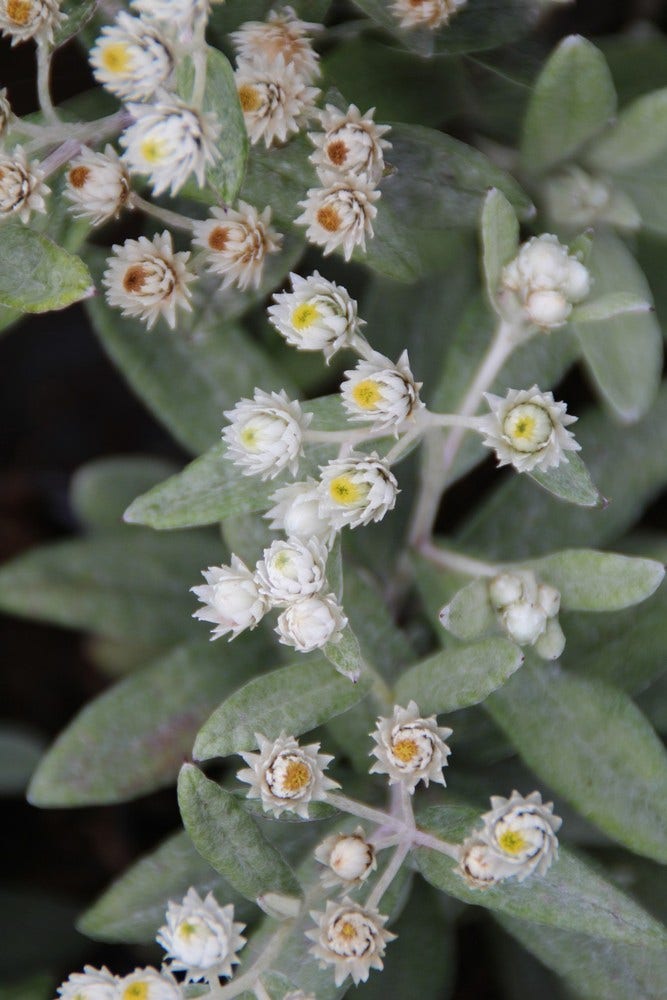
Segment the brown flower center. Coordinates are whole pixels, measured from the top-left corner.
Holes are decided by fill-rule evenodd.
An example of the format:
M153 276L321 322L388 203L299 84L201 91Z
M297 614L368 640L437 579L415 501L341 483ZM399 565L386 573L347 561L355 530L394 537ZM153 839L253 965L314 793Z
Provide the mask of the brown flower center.
M252 112L256 111L261 107L262 101L262 97L260 91L256 88L248 84L244 84L238 89L238 94L241 107L244 112Z
M208 244L211 249L220 252L224 250L228 241L229 229L219 226L211 231L208 240Z
M72 187L78 189L84 187L90 175L90 169L82 164L71 169L69 173L69 181Z
M137 264L130 267L125 274L123 281L123 286L126 292L131 293L138 293L142 288L148 276L146 270L141 265Z
M341 225L341 219L339 214L333 206L329 205L323 205L318 211L316 217L318 224L324 229L329 232L337 232Z
M337 166L340 166L345 163L348 153L348 149L345 143L342 139L338 139L331 142L327 147L327 155L331 162Z
M32 12L32 0L8 0L6 8L9 19L19 26L24 26L29 22Z

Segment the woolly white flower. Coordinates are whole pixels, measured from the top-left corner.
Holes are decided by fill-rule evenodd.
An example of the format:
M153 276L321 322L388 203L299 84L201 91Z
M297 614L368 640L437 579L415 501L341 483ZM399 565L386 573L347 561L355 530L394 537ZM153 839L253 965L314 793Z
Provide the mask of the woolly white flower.
M387 943L397 936L383 928L388 918L373 908L365 908L346 897L341 903L327 901L325 912L311 911L311 916L317 925L315 929L306 932L306 937L315 942L310 951L320 962L321 967L334 966L335 986L340 986L349 975L355 985L367 980L371 969L381 970Z
M78 218L87 218L95 225L100 225L109 219L118 217L123 207L127 204L131 191L129 177L124 165L111 145L107 145L103 153L97 153L85 148L71 163L66 174L67 185L64 193L72 203L73 214Z
M219 2L219 0L132 0L132 6L140 16L161 21L178 28L190 28L195 20L208 14L211 2Z
M485 827L473 834L479 841L485 843L497 858L507 866L507 874L503 877L516 877L521 882L533 873L544 874L558 855L558 842L556 834L563 821L553 814L553 803L543 803L539 792L535 791L523 798L515 789L509 798L491 796L491 810L481 817Z
M7 96L7 92L6 88L0 88L0 138L6 130L12 115L11 106Z
M466 881L471 888L480 889L490 888L503 878L507 877L507 868L505 862L492 852L487 844L477 838L474 835L463 842L456 872Z
M128 104L129 110L136 120L119 138L125 149L124 158L132 171L149 175L154 194L158 195L168 189L173 196L193 173L200 187L204 185L206 167L220 157L220 153L215 144L221 125L213 113L202 113L171 97L153 104Z
M488 393L484 394L491 411L480 423L480 429L485 436L482 443L495 450L499 468L511 463L520 473L536 469L543 471L569 461L565 451L579 451L580 447L573 435L566 427L576 421L577 417L567 414L567 405L562 402L555 402L552 392L542 393L536 384L530 390L509 390L504 398Z
M236 952L243 947L246 939L241 935L246 925L234 922L234 905L220 906L210 891L204 901L192 886L181 903L168 902L165 924L159 930L155 939L166 951L170 970L185 973L184 982L197 982L205 978L210 982L222 976L229 977L233 975L233 965L240 963Z
M296 72L306 83L310 83L319 75L318 56L313 49L308 35L322 30L322 25L300 20L291 6L286 6L279 10L270 12L267 21L251 21L241 24L240 28L230 35L240 61L255 62L262 57L272 61L281 56L286 64L290 64Z
M228 446L227 457L240 467L245 475L259 475L263 479L274 478L287 467L294 476L297 472L302 453L303 434L312 416L303 413L298 402L290 400L284 390L269 393L256 388L253 400L242 398L233 409L223 413L231 423L223 429L222 436Z
M83 973L73 973L68 978L57 990L61 1000L117 1000L117 980L106 967L99 969L86 965Z
M257 209L243 201L239 201L238 210L217 208L212 209L213 218L194 224L194 244L204 248L207 267L210 272L223 277L222 288L236 284L241 291L251 286L258 289L261 281L266 254L277 252L281 248L282 236L270 227L271 208L267 206L260 215Z
M352 833L339 833L331 835L321 842L315 850L315 859L327 867L321 876L323 887L328 888L339 886L352 888L363 883L377 867L377 861L374 846L367 841L364 829L360 826Z
M318 483L310 478L305 481L290 484L275 491L270 498L276 504L264 515L267 519L271 519L270 528L274 530L283 530L287 535L303 540L318 539L328 546L332 543L336 533L329 520L320 517L320 502L317 490Z
M274 606L283 604L316 594L322 589L326 582L325 570L328 551L325 545L315 538L303 542L296 538L288 538L287 541L276 540L264 551L262 560L257 563L255 576L259 590Z
M315 596L307 597L291 602L278 617L276 629L280 642L305 653L323 647L328 643L335 643L340 640L341 634L347 623L347 619L334 594L319 594Z
M309 802L325 800L327 791L340 787L337 783L324 775L324 771L334 758L329 755L319 753L320 743L301 747L295 738L283 732L274 742L259 734L255 734L260 753L241 753L240 755L249 766L237 772L238 779L250 785L247 797L253 799L261 799L263 809L279 818L284 811L294 812L307 820Z
M570 255L567 247L561 244L556 236L551 234L544 234L532 238L522 245L516 258L503 269L501 280L501 290L512 293L514 300L508 304L514 309L518 307L528 322L546 330L564 325L571 312L573 304L583 300L589 293L591 280L588 270L576 257Z
M183 993L178 983L172 975L166 970L159 972L153 968L149 967L141 969L136 969L133 973L118 980L116 1000L182 1000Z
M255 60L239 62L235 74L235 81L249 139L253 145L263 140L267 149L276 141L283 142L296 133L312 114L319 89L308 86L292 64L286 62L282 56L270 59L260 54Z
M176 324L176 311L179 306L187 311L191 311L190 299L191 293L187 286L195 277L187 272L186 262L190 256L189 252L173 252L171 233L165 230L162 234L156 234L152 241L143 236L136 240L126 240L124 245L113 245L114 256L107 260L108 267L103 276L103 281L107 288L107 298L110 305L120 307L123 315L137 317L146 323L150 331L161 314L173 330Z
M342 247L345 260L350 260L355 246L360 246L365 253L367 236L373 238L372 221L377 214L377 209L373 203L380 197L380 193L362 180L350 177L322 188L308 189L306 200L298 203L305 210L294 222L307 227L306 237L310 242L322 247L325 256L332 252L338 247Z
M231 558L231 565L213 566L201 572L207 583L190 589L204 605L192 615L199 620L211 623L216 626L212 631L211 639L214 640L230 633L230 641L246 629L254 629L269 608L269 604L258 588L253 574L241 559L233 554Z
M10 217L16 216L23 222L27 222L32 211L43 213L47 211L44 196L50 193L50 189L43 183L43 174L36 160L29 164L24 150L20 145L7 154L0 153L0 222Z
M320 112L320 122L324 131L320 133L309 133L308 137L316 148L310 159L315 166L321 181L326 183L352 175L371 185L377 184L383 176L384 168L383 150L391 147L391 143L381 137L391 129L386 125L378 125L373 121L374 107L362 116L358 108L352 103L345 114L333 105L327 105L324 111Z
M48 41L53 40L55 30L67 17L61 12L58 0L0 0L0 30L2 34L11 37L13 46L32 38L42 38Z
M321 477L318 487L320 502L320 516L328 520L337 530L347 525L353 528L381 520L395 505L398 489L397 481L386 463L375 453L364 455L354 452L345 458L332 460L325 467L320 467Z
M451 17L465 4L467 0L394 0L391 10L400 22L400 27L409 29L422 27L435 30L448 23Z
M374 430L393 429L396 434L402 424L424 405L419 398L419 391L422 383L416 383L410 369L408 354L405 350L395 364L378 353L373 361L361 360L354 369L345 372L345 379L341 386L342 402L351 420L369 422Z
M165 85L174 68L174 55L167 41L150 23L121 11L113 25L105 26L90 53L90 60L96 80L108 90L123 100L135 100L140 101L149 99Z
M345 346L349 346L364 321L358 318L356 301L352 299L345 288L327 280L316 271L305 279L294 272L290 274L292 291L273 295L274 304L268 308L269 321L290 345L300 350L323 352L328 363L335 352Z
M412 793L420 780L427 786L432 781L445 785L443 771L451 751L444 740L452 734L452 729L437 726L436 716L425 718L421 716L417 705L412 699L406 708L395 706L392 716L387 718L378 717L376 730L370 735L377 744L370 753L377 758L369 773L388 774L390 785L400 782Z

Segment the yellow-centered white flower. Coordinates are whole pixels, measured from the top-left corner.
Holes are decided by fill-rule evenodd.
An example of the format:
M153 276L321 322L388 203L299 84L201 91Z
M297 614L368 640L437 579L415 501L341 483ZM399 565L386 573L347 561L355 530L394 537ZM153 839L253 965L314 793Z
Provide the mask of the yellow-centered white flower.
M396 705L391 717L378 719L376 729L371 735L376 744L370 753L377 758L369 773L388 774L390 784L401 783L411 794L421 780L427 787L430 781L446 785L443 771L451 751L445 741L452 733L452 729L437 726L436 716L425 718L421 716L417 704L411 699L406 709Z
M73 973L68 978L57 990L60 1000L117 1000L117 977L111 974L106 967L99 969L86 965L82 973Z
M577 451L581 448L567 427L578 419L568 414L565 402L556 402L551 392L541 392L536 385L527 390L510 389L504 398L488 393L484 394L491 412L480 421L480 429L484 436L483 444L495 450L499 467L511 464L519 473L534 470L545 471L568 461L566 451Z
M267 149L276 141L283 143L312 117L319 90L308 85L292 64L286 62L281 55L271 59L261 55L249 61L243 60L238 63L235 73L235 81L249 139L252 144L263 141Z
M370 422L373 430L392 430L397 435L402 425L424 406L419 397L419 391L422 383L416 383L410 368L407 350L403 352L396 363L378 353L373 360L361 360L354 369L345 372L341 390L343 404L351 421Z
M234 905L220 906L210 891L204 900L192 886L181 903L168 902L165 924L159 930L155 939L167 953L168 965L171 971L185 973L184 982L198 982L204 979L215 984L219 977L232 977L234 965L240 963L237 953L244 945L246 940L242 935L245 925L234 921Z
M186 264L190 252L174 252L170 233L166 230L161 234L156 234L151 241L143 236L136 240L126 240L124 245L113 245L114 255L106 261L108 266L103 276L109 304L120 308L124 316L136 317L145 322L149 330L154 326L160 316L164 317L171 328L175 328L177 307L191 312L189 284L195 277L187 272Z
M302 455L303 435L311 418L311 414L304 414L298 402L290 400L284 390L268 393L257 388L252 399L243 398L230 410L223 413L230 422L222 431L222 436L228 447L226 457L240 467L245 475L257 475L264 479L274 478L286 468L295 476Z
M28 221L32 212L46 213L45 197L51 191L43 182L43 173L37 161L29 163L24 148L17 146L9 153L0 153L0 223L7 219L17 217L24 223Z
M353 338L365 322L357 316L357 304L344 287L327 280L316 271L305 279L294 272L290 274L292 291L273 295L274 304L268 308L269 321L285 339L287 343L299 350L323 352L328 363L336 351L351 344Z
M543 876L558 855L558 842L556 834L563 821L553 814L553 802L543 803L539 792L535 791L524 797L514 790L509 798L498 796L491 796L491 810L482 816L483 828L473 834L477 839L486 844L495 857L506 866L504 877L516 877L520 882L535 872Z
M525 322L545 330L556 328L565 324L575 303L582 301L590 292L591 278L587 269L553 234L543 234L532 238L522 245L516 258L503 269L501 280L501 295L508 312L513 316L519 315Z
M378 211L373 203L380 197L380 192L359 178L351 176L344 179L338 180L325 187L309 189L305 200L298 203L304 210L294 223L307 227L306 238L312 243L323 248L325 257L341 246L345 260L349 260L356 246L366 251L366 237L370 238L374 236L372 223Z
M375 453L365 455L353 452L345 458L331 460L326 466L320 468L321 475L318 490L321 518L326 519L338 530L348 525L353 528L381 520L395 505L398 489L398 484L388 465Z
M286 6L278 10L271 11L266 21L251 21L241 24L238 30L230 35L239 61L253 62L265 57L269 62L281 56L285 63L291 65L299 76L309 85L319 76L319 56L313 49L309 36L322 30L321 24L300 20L291 6Z
M421 28L435 30L447 24L452 17L468 0L394 0L391 9L394 15L399 19L400 27L408 29Z
M277 540L264 550L263 557L256 565L255 578L260 592L275 606L284 605L304 597L308 597L319 593L326 584L326 564L328 549L322 542L315 538L305 541L292 537L285 540Z
M334 594L319 594L299 599L289 603L278 617L276 629L280 642L304 653L323 647L330 643L340 642L343 630L347 624L347 619Z
M114 24L105 26L90 53L90 61L96 80L109 91L123 100L143 101L152 98L161 88L166 86L174 68L174 54L168 41L155 25L121 10Z
M391 147L391 143L381 137L391 129L386 125L378 125L373 121L374 107L362 116L358 108L352 103L345 114L333 105L329 105L319 114L322 133L308 133L308 137L316 148L310 159L315 166L320 180L325 184L354 175L373 187L379 182L384 172L384 150Z
M231 565L212 566L201 572L207 583L190 589L204 605L192 615L199 620L211 623L215 626L211 635L211 641L229 634L230 641L246 629L254 629L269 609L269 603L258 587L253 573L240 558L232 554Z
M384 928L388 918L374 908L365 908L346 897L341 903L327 901L325 912L311 911L311 916L318 927L306 932L306 937L315 943L309 950L319 961L322 968L330 965L334 967L335 986L339 987L349 975L355 985L368 979L371 969L381 970L387 943L397 936Z
M183 994L181 987L171 973L164 969L160 972L153 968L148 967L141 969L136 969L133 973L118 980L117 989L115 1000L182 1000Z
M335 538L336 532L329 520L320 516L320 502L317 490L318 484L316 480L310 478L305 481L290 484L275 491L270 498L275 505L263 516L271 520L270 529L284 531L286 535L307 541L316 538L329 547Z
M326 798L326 791L341 787L323 773L334 757L319 753L320 743L302 747L294 737L282 732L276 740L269 740L261 734L255 734L260 753L241 753L240 755L249 767L240 770L237 775L239 780L250 785L247 794L248 798L261 800L263 809L279 818L283 812L293 812L308 820L310 802L321 801Z
M496 857L486 844L473 835L465 840L461 846L461 851L458 865L455 870L467 883L471 888L484 890L491 887L505 877L505 867L504 862Z
M237 210L229 208L224 209L216 207L212 209L212 218L194 224L194 245L204 248L207 270L223 278L222 288L235 285L241 290L251 287L258 288L261 282L266 255L279 251L282 243L282 236L270 227L271 208L267 206L260 215L257 209L243 201L239 201Z
M122 209L127 205L131 190L129 176L123 163L111 145L107 145L103 154L85 149L71 162L67 171L65 194L72 204L72 211L75 217L88 219L93 225L100 225L110 219L118 217Z
M315 850L315 859L326 867L321 876L322 883L325 888L340 887L351 889L363 883L377 867L375 848L366 838L364 829L360 826L352 833L339 833L331 835L321 842Z
M66 19L66 15L60 11L60 5L58 0L0 0L0 31L4 35L12 38L12 46L32 38L53 41L54 32Z

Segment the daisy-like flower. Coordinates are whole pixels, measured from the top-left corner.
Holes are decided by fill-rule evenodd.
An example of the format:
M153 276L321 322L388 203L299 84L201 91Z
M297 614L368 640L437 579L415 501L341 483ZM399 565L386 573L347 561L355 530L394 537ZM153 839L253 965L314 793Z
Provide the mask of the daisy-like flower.
M67 184L65 194L72 204L72 210L75 217L89 219L93 225L99 225L112 218L117 218L128 202L131 191L128 173L123 163L111 145L107 145L103 153L97 153L85 148L76 159L71 162L66 175Z
M551 234L544 234L532 238L522 245L516 258L503 269L501 280L501 289L510 311L522 314L525 321L544 330L548 330L564 325L572 310L573 305L585 299L590 290L591 279L588 270L575 256L570 255L567 247L561 244L556 236Z
M2 34L12 38L12 46L32 38L41 38L47 41L53 40L55 30L67 18L60 10L59 0L0 0L0 30Z
M345 372L345 378L341 386L342 402L351 420L371 423L373 430L393 430L397 436L402 424L424 406L419 397L420 383L416 383L410 369L408 352L404 350L396 364L379 353L373 361L361 360L354 369Z
M523 798L515 789L509 798L498 796L491 796L491 810L482 816L483 828L473 834L479 841L486 844L495 857L505 864L507 873L504 877L515 877L521 882L535 872L543 876L558 855L558 842L556 833L562 824L562 819L553 814L553 803L543 803L540 793L535 791Z
M567 451L577 451L581 448L567 427L576 421L577 417L567 414L567 405L563 402L556 402L551 392L542 393L536 384L530 390L509 390L504 398L488 393L484 394L491 411L480 424L480 429L485 436L483 442L486 446L495 449L499 467L511 464L519 473L536 469L544 471L568 462Z
M292 601L278 617L276 629L280 642L304 653L323 647L329 643L338 643L348 620L333 594L320 594Z
M126 240L124 245L113 245L114 256L107 260L108 267L103 276L103 282L107 288L107 299L110 305L120 307L123 315L137 317L145 322L150 331L162 314L171 328L175 328L177 306L191 312L190 293L187 284L195 279L185 268L190 252L174 252L170 233L166 230L161 234L156 234L152 241L143 236L136 240Z
M391 9L395 16L399 19L400 27L407 29L419 28L421 27L435 30L447 24L452 16L465 4L467 0L394 0Z
M239 771L237 775L239 780L250 785L247 797L253 799L261 799L263 809L279 818L284 811L293 812L307 820L309 803L324 800L328 791L340 787L338 783L324 775L324 771L332 760L332 756L319 753L320 743L301 747L295 738L283 732L274 742L259 734L255 734L260 753L241 753L240 755L249 766Z
M373 121L374 107L362 116L358 108L352 104L344 114L331 104L320 113L320 122L324 131L320 133L309 133L308 137L316 148L310 159L315 166L321 181L326 183L353 175L370 185L376 185L382 177L384 170L384 149L391 148L391 143L381 137L391 129L386 125L378 125Z
M57 991L61 1000L117 1000L117 978L111 974L107 968L98 969L87 965L82 973L72 973L66 981L61 984Z
M274 304L268 308L269 321L288 343L299 350L323 352L328 363L336 351L351 344L354 337L364 323L357 315L357 304L345 288L327 280L316 271L305 279L294 272L290 274L292 291L273 295Z
M315 537L306 542L293 537L286 540L276 540L264 551L262 559L257 563L255 576L259 590L274 606L288 604L293 601L319 593L326 583L325 570L328 553L327 547Z
M371 969L381 970L387 943L397 936L384 928L388 917L381 915L377 909L365 908L346 897L340 904L328 900L325 912L311 911L311 916L317 925L315 929L306 932L306 937L315 942L309 951L318 959L322 968L328 965L334 966L335 985L339 987L349 975L355 985L367 980Z
M376 744L370 753L377 758L369 773L388 774L389 784L402 783L411 794L419 782L423 781L427 787L431 781L445 785L443 771L451 751L444 741L453 733L450 728L438 727L435 715L427 718L421 716L417 704L411 699L406 709L396 705L391 717L378 719L376 729L371 735Z
M332 543L336 533L329 520L320 517L320 502L317 490L318 482L311 478L304 481L290 484L275 491L271 498L275 505L264 516L271 520L270 529L284 531L286 535L306 541L317 539L329 547Z
M311 418L311 414L304 414L298 402L290 400L284 390L269 393L256 388L253 400L242 398L232 410L225 411L223 415L231 422L222 430L222 436L228 446L227 457L240 467L245 475L259 475L263 479L275 478L283 469L288 468L292 475L296 475L302 451L303 434Z
M327 888L344 886L348 890L363 883L373 871L377 869L377 861L374 847L366 838L364 829L359 825L353 833L337 833L326 838L315 850L315 859L326 867L321 876L323 886Z
M148 967L141 969L137 968L133 973L118 980L115 1000L182 1000L183 993L176 979L166 970L159 972L155 968Z
M32 211L43 213L47 211L44 196L49 194L50 190L43 182L43 174L37 162L28 163L26 153L20 145L7 154L0 152L0 222L11 217L17 217L23 222L27 222Z
M0 139L6 130L12 115L11 106L7 96L7 91L5 87L0 90Z
M328 520L337 529L342 529L346 524L353 528L381 520L389 510L394 508L398 491L398 484L389 467L376 453L365 455L352 452L348 457L332 460L325 466L320 468L321 475L318 491L320 502L320 517Z
M456 872L463 877L470 887L476 889L486 889L491 887L506 876L506 864L494 854L485 843L474 836L466 839L461 846L461 852Z
M141 101L150 99L166 84L174 68L174 55L168 42L151 23L121 11L112 25L105 26L90 53L90 60L96 80L108 90L123 100Z
M239 62L235 74L236 86L250 142L254 144L263 141L267 149L276 141L284 142L292 135L298 132L303 124L312 116L319 89L308 86L292 64L286 62L281 55L271 59L262 55L251 60Z
M136 120L119 138L125 149L124 158L132 171L149 175L153 188L153 194L158 195L167 190L173 195L181 189L190 176L194 175L200 187L204 185L206 167L220 157L216 142L221 126L215 114L196 111L173 96L153 104L129 104L128 109Z
M239 201L237 210L217 208L212 209L213 218L194 224L194 244L204 248L207 267L209 271L223 278L222 288L235 284L241 291L249 287L259 288L266 256L279 250L282 243L282 236L270 227L271 208L267 206L260 215L257 209L243 201Z
M230 36L240 61L255 62L263 57L271 62L281 56L285 63L291 65L299 76L309 85L319 76L318 55L313 49L311 42L307 36L322 30L322 25L300 20L291 6L286 6L279 10L270 12L267 21L253 21L245 22Z
M246 925L234 922L234 908L231 904L221 907L210 891L204 901L192 886L180 904L169 901L166 914L166 924L159 929L156 939L166 952L170 971L185 972L184 982L197 982L204 979L214 983L220 977L232 977L234 965L239 963L237 952L244 946L246 939L241 935Z
M307 227L306 238L312 243L321 247L325 256L342 246L345 260L349 260L356 246L366 251L366 237L374 237L372 222L377 214L377 209L373 203L380 197L380 192L362 180L351 176L345 179L338 180L325 187L308 189L306 200L298 203L305 210L294 222Z
M254 575L240 558L232 554L231 565L213 566L201 572L207 583L190 589L205 606L194 612L193 617L215 625L211 635L211 641L230 633L230 641L246 629L254 629L269 609L269 603L259 590Z

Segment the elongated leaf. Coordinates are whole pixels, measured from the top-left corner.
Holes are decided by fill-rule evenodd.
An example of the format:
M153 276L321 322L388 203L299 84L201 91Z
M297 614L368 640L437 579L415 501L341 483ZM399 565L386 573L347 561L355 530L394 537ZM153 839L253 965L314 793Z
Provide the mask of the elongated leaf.
M79 468L72 478L70 489L70 501L75 512L81 521L87 525L105 529L114 527L121 524L124 512L131 500L176 471L175 464L152 456L128 455L95 460Z
M577 306L573 310L571 317L572 322L578 324L608 320L625 314L644 313L652 311L652 306L650 302L636 293L623 291L619 292L610 292L589 302L585 302Z
M592 611L606 611L619 610L636 604L651 596L663 580L665 569L662 562L585 549L562 551L535 561L529 564L540 580L551 584L560 591L562 607L567 610Z
M498 289L503 268L516 256L519 243L519 224L515 213L511 205L500 191L494 189L489 192L484 200L481 221L482 254L487 293L491 305L495 310Z
M349 682L357 685L367 669L357 637L348 623L342 632L337 642L328 642L323 651L328 660L340 674L347 678Z
M556 467L546 470L533 470L529 472L528 476L550 493L559 499L583 507L604 507L605 501L596 487L584 463L579 454L570 452L566 463L562 462Z
M280 854L263 836L256 823L234 796L206 777L194 765L184 764L179 775L178 788L179 806L185 827L197 851L217 871L242 895L253 901L265 893L275 892L295 897L301 896L301 889L295 876Z
M18 224L7 223L2 226L2 238L0 242L0 306L24 312L37 313L61 309L94 293L94 287L91 275L82 260L58 246L47 237Z
M59 46L77 33L92 16L99 0L64 0L59 5L66 18L54 33L54 46Z
M497 618L489 599L488 580L484 579L477 579L458 591L450 601L442 609L440 616L440 621L443 627L453 635L462 640L469 640L477 638L497 627Z
M571 157L590 139L605 128L613 116L616 108L616 97L610 72L601 52L583 37L574 35L563 40L548 60L538 79L526 113L521 151L524 167L531 172L540 173Z
M635 171L667 151L667 87L645 95L623 108L612 128L594 142L585 155L585 162L594 168L613 174Z
M519 676L491 696L484 705L492 717L508 735L527 763L553 788L575 805L579 812L610 836L637 853L662 861L667 860L667 753L648 721L624 693L600 682L566 674L559 670L527 662Z
M196 733L210 711L210 707L241 684L260 665L268 650L258 632L234 647L209 644L203 640L184 645L142 671L116 684L85 707L55 742L41 762L30 784L29 797L34 805L67 807L127 801L169 784L175 780L184 757L189 757Z
M355 684L338 674L327 660L319 658L312 660L305 659L252 680L220 705L198 733L193 752L196 760L205 760L257 748L255 733L260 733L270 739L275 738L284 730L296 736L308 731L344 712L363 698L370 688L370 678L366 674Z

